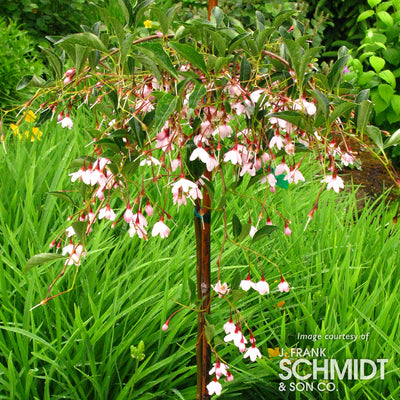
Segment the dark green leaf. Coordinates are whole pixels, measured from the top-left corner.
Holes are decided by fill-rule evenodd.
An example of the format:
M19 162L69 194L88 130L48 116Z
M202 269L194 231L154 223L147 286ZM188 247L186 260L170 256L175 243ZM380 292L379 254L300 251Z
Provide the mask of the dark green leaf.
M201 83L197 81L193 90L189 97L189 109L190 109L194 110L197 106L200 100L206 95L207 91L204 85Z
M42 253L34 256L29 259L24 269L24 273L25 272L34 267L43 263L54 261L60 259L66 259L67 257L60 254L54 253Z
M271 234L273 232L278 229L278 227L273 225L265 225L256 232L252 240L252 243L254 243L266 236Z
M160 129L164 124L176 108L177 102L177 98L172 95L173 94L168 93L164 93L162 97L158 101L155 113L155 123L154 130L157 134Z
M40 88L44 86L45 82L43 79L34 74L32 75L27 75L22 78L17 85L16 90L20 90L26 87L35 87Z
M237 240L238 240L239 243L248 237L251 229L251 224L247 223L245 224L243 224L242 227L241 232Z
M356 122L357 128L359 133L363 133L366 127L369 120L370 115L372 111L373 107L372 103L368 100L363 100L357 107L357 117Z
M383 149L383 143L381 130L378 127L369 125L366 128L366 133L368 136L376 145L382 152Z
M66 37L56 42L55 44L63 48L65 44L70 45L78 45L87 47L94 50L98 50L102 52L107 52L107 49L102 42L99 37L94 34L90 32L84 32L82 33L78 33L66 36Z
M86 233L88 222L86 221L76 221L71 224L71 225L75 232L77 238L80 244L81 243L83 246L86 242Z
M198 52L191 46L186 44L182 44L174 42L169 42L170 47L174 49L178 54L193 65L200 69L203 73L207 73L207 70L203 55L202 55Z
M336 61L332 67L331 71L328 74L327 78L330 85L330 89L332 90L337 87L338 84L340 84L341 79L344 67L345 67L350 57L348 54L341 57Z
M67 193L60 191L55 191L51 192L48 192L48 194L55 196L61 199L66 202L70 203L71 204L75 207L76 207L76 205L72 198Z
M242 229L242 225L240 221L240 220L236 214L233 214L232 221L232 230L234 238L236 239L240 236Z
M243 56L241 63L240 70L240 81L242 86L245 87L247 86L251 77L251 75L252 69L250 64L246 58L246 57Z

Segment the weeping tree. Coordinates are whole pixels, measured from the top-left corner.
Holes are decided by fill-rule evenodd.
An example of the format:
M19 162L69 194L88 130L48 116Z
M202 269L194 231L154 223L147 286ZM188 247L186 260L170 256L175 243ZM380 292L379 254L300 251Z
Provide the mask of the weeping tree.
M231 23L213 1L209 1L209 21L197 18L181 24L176 16L177 6L165 12L151 6L151 1L142 1L131 7L127 1L119 3L124 22L114 18L106 8L98 8L102 20L78 33L59 39L51 49L43 49L55 74L45 82L37 77L25 77L19 86L39 86L35 96L21 108L19 125L27 113L36 112L38 126L54 118L61 127L71 130L78 108L86 108L91 115L86 130L93 137L82 158L75 161L71 181L80 188L72 195L81 206L69 219L68 226L51 239L51 252L36 255L28 261L28 268L44 262L60 259L62 266L43 299L33 308L46 305L54 298L71 290L57 292L57 283L66 272L76 274L90 243L90 234L101 219L108 220L110 228L121 225L128 236L147 240L155 236L167 237L174 222L172 215L189 206L194 208L194 235L196 243L197 300L194 312L197 316L197 399L204 400L222 392L221 377L228 381L233 379L228 360L222 358L218 349L226 343L233 343L232 349L253 362L262 357L257 334L238 307L238 292L255 291L264 296L272 292L289 292L290 280L282 267L262 253L257 246L271 234L291 235L290 220L274 204L275 193L304 181L303 166L308 163L320 170L321 189L310 206L308 224L317 210L320 194L326 189L338 192L345 186L338 173L338 166L354 164L350 141L362 142L363 135L376 136L376 128L367 125L372 106L366 94L338 96L343 70L349 57L343 48L327 76L320 72L317 57L321 49L312 47L290 10L281 14L268 26L262 15L257 12L257 28L254 32ZM228 246L245 252L249 261L248 270L237 283L225 283L221 257ZM210 235L213 215L219 214L222 226L221 247L215 263L217 277L212 282L210 271ZM214 326L207 317L212 303L216 298L227 302L223 341L216 333L221 327ZM264 273L265 265L275 268L280 283L271 290ZM232 203L238 199L248 205L249 215L245 217L234 214ZM177 318L175 310L167 320L159 324L167 331L172 317ZM60 197L70 200L65 192L59 192Z

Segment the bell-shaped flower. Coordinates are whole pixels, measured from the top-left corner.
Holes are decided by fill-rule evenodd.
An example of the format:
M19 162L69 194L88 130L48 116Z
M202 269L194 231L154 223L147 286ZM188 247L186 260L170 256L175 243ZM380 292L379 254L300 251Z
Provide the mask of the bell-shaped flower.
M262 295L263 295L270 292L269 285L265 280L263 276L262 279L258 282L254 284L254 289L257 291Z
M252 345L246 352L243 357L246 358L251 358L249 359L253 362L255 362L257 358L262 358L262 356L260 350L254 345L256 344L252 344Z
M155 236L160 235L161 238L165 238L169 236L170 232L170 230L169 228L164 222L163 216L161 216L159 221L153 226L152 232L152 236L155 237Z

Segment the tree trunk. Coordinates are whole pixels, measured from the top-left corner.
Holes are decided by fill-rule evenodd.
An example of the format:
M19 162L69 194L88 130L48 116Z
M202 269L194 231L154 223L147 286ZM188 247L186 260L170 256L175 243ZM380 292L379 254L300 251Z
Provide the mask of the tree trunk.
M212 9L217 6L218 6L218 0L209 0L208 5L208 19L210 20Z
M196 238L197 260L197 292L200 303L200 310L198 314L198 326L196 350L197 366L197 391L196 400L210 400L206 386L210 381L210 377L209 373L211 361L211 351L206 339L205 330L206 321L205 318L205 313L210 313L210 243L211 201L206 188L203 188L203 207L197 206L194 221Z

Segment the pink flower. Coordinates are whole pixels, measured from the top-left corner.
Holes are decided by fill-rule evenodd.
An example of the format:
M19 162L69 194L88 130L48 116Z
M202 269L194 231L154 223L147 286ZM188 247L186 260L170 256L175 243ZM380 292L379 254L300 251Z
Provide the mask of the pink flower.
M229 370L227 372L226 381L232 381L234 380L234 376L231 374Z
M286 282L282 276L281 277L281 281L278 285L278 288L280 292L289 292L290 288L288 283Z
M350 164L351 166L354 162L354 159L353 155L347 152L343 154L342 153L341 160L343 164L343 165L348 166Z
M249 357L252 362L256 361L257 358L262 358L262 357L261 353L257 347L253 344L247 351L244 355L244 356L242 357L247 358Z
M237 145L235 145L231 150L224 154L223 161L226 162L230 161L232 164L237 165L242 165L242 157L240 153L237 148Z
M305 181L305 179L301 172L296 168L292 168L289 173L285 176L284 180L286 180L290 183L294 183L293 182L296 184L300 181Z
M113 210L111 209L109 204L107 204L105 208L100 209L98 216L99 220L103 219L104 218L108 220L113 221L115 220L116 216Z
M302 111L309 115L313 115L317 112L315 104L311 102L309 102L303 98L301 99L296 99L293 104L293 109L296 110Z
M288 173L289 172L289 168L285 162L285 161L283 158L281 164L278 165L275 169L275 175L280 175L284 173L284 172Z
M206 167L209 172L213 171L218 165L218 161L215 157L214 155L211 155L209 159L206 164Z
M68 114L67 112L66 117L56 123L61 123L62 128L66 128L67 127L68 129L72 129L73 125L73 122L69 116L69 112Z
M341 177L337 176L335 172L333 175L327 176L320 182L325 183L323 182L327 183L327 190L333 189L336 193L339 193L340 189L344 189L344 183Z
M161 216L159 221L154 225L152 231L152 235L153 237L159 235L160 235L161 238L165 238L169 236L170 232L170 230L169 228L164 222L163 216Z
M214 393L219 396L220 395L222 390L222 386L218 381L216 377L215 377L213 381L212 381L207 385L207 389L210 396L214 394Z
M133 223L130 223L130 228L128 231L128 232L131 238L132 237L136 234L140 237L139 238L147 240L147 232L144 227L139 224L135 223L131 222Z
M226 137L230 137L233 132L233 130L231 126L224 123L224 124L218 127L213 133L214 136L218 134L219 134L220 138L222 139Z
M269 144L270 148L277 147L278 150L280 150L284 147L284 143L282 138L278 132L277 132L271 139Z
M262 295L264 295L266 293L270 294L269 293L270 291L268 283L265 280L263 276L262 279L258 282L254 284L254 289L260 293Z
M168 329L168 323L166 323L162 326L162 330L165 331Z
M233 322L232 316L229 321L224 324L223 328L226 334L233 333L234 333L236 329L236 325Z
M250 274L249 273L246 279L241 281L239 286L245 291L247 291L251 288L254 288L254 284L251 280Z
M209 375L215 374L218 380L221 375L227 376L227 373L228 367L226 364L222 363L217 360L217 362L213 364L213 366L209 372Z
M287 222L285 222L285 225L284 232L286 236L290 236L292 232Z
M146 227L148 226L148 224L147 220L144 216L140 210L137 213L132 215L132 220L135 221L136 224Z
M215 292L219 294L219 297L224 297L222 296L228 293L229 293L230 289L229 289L227 284L225 281L222 285L220 281L218 281L215 286L212 286Z
M206 164L209 162L210 158L210 156L206 150L205 150L200 146L193 151L189 159L191 160L189 161L193 161L198 158L199 159L205 164Z
M146 202L145 211L150 218L153 214L153 208L150 203L149 201Z
M133 221L134 217L134 215L131 209L131 206L128 204L126 209L124 213L124 219L127 223L131 223Z

